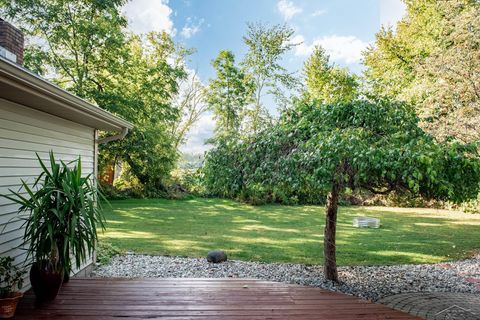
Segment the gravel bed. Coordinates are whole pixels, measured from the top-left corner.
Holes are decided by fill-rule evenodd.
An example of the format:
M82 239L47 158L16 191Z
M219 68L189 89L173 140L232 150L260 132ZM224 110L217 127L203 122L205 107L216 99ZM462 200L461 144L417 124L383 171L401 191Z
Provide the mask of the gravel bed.
M322 265L310 265L282 263L265 263L238 261L229 261L218 264L207 263L206 259L177 257L135 255L114 256L110 264L96 267L92 273L92 277L161 278L191 277L196 278L252 278L311 286L354 295L374 301L395 294L411 292L447 292L480 293L480 254L467 260L439 264L427 265L366 266L339 267L339 277L341 282L336 284L324 279Z

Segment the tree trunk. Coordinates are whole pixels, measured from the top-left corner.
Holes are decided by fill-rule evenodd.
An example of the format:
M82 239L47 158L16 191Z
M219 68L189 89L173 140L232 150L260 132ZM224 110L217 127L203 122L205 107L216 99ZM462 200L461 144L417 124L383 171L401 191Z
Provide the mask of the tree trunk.
M336 247L335 243L336 231L336 223L337 217L338 201L340 186L338 183L334 182L331 190L327 196L326 211L326 222L324 234L324 272L326 279L334 281L338 281L338 277L336 261Z

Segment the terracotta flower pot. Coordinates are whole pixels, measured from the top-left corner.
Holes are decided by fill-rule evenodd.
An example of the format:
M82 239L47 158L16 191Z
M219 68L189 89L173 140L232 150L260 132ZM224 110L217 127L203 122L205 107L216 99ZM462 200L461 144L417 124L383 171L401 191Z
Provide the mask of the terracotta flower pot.
M55 299L59 291L63 281L64 276L63 271L57 271L51 270L45 266L47 264L34 262L30 270L30 280L33 290L38 301L42 302L46 302L51 301Z
M2 319L11 318L14 316L17 305L20 299L23 297L23 293L19 292L13 292L10 297L4 298L0 298L0 318Z

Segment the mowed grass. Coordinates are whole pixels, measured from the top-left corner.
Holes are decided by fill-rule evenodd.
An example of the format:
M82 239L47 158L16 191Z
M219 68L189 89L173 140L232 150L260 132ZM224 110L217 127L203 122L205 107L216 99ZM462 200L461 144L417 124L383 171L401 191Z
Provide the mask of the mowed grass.
M107 241L125 251L131 250L141 254L204 257L213 248L225 250L231 259L271 262L283 262L321 264L323 260L323 242L324 210L323 206L290 206L270 205L255 207L228 200L199 198L190 200L129 200L111 201L111 207L106 206L107 231L100 235L102 241ZM337 240L337 260L340 265L379 265L413 263L434 263L464 258L480 248L480 216L445 210L374 207L340 207L338 217ZM381 229L360 229L352 227L352 217L365 215L381 218Z

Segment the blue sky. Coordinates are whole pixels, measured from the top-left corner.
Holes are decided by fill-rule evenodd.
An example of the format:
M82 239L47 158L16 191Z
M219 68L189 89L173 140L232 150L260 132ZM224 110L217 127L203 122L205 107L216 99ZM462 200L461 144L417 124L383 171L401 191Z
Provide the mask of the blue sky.
M215 75L210 63L217 55L219 51L225 49L232 50L240 61L246 50L242 40L248 22L262 22L271 24L286 23L295 30L294 43L301 43L284 58L283 65L293 72L300 71L305 60L316 43L322 45L330 55L332 61L357 73L361 72L361 52L374 41L375 34L383 23L393 25L403 16L404 7L400 0L169 0L133 0L124 7L124 11L128 18L131 30L137 33L143 33L152 30L164 30L171 34L175 40L197 50L188 63L189 68L198 72L201 80L205 83ZM206 148L203 141L213 133L214 121L210 114L206 114L189 134L189 139L183 150L187 152L198 153L203 152ZM270 110L275 113L275 106L271 101L266 101Z

